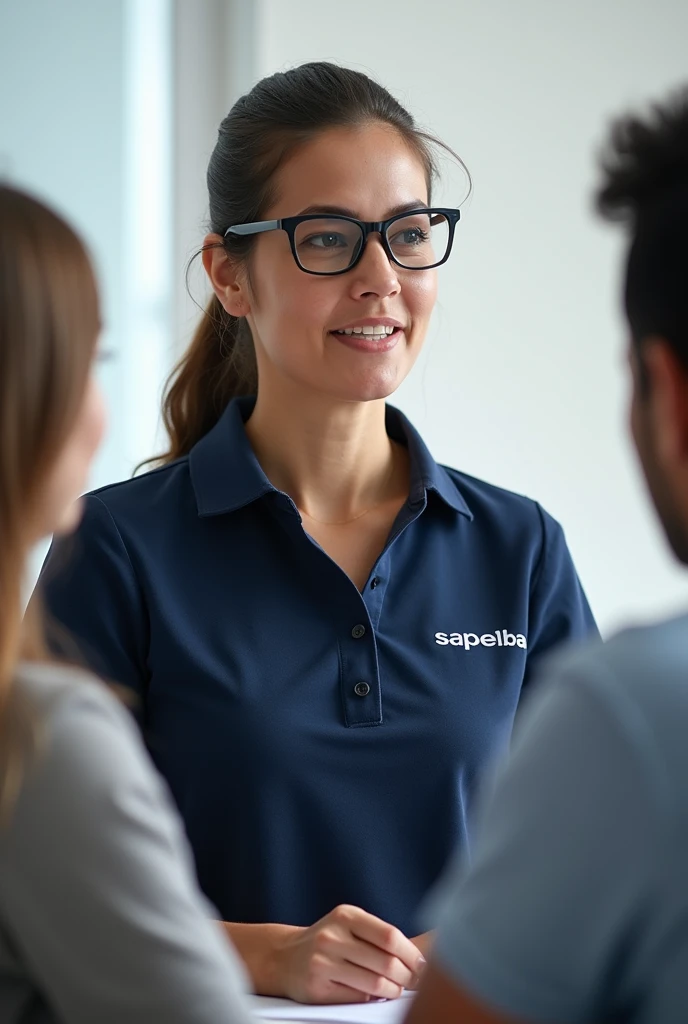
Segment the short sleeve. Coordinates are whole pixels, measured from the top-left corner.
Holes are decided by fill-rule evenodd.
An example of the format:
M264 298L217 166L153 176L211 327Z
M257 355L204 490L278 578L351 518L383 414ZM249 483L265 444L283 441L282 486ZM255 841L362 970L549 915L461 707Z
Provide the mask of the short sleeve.
M529 611L528 636L529 652L526 676L527 683L540 656L564 642L597 637L598 631L594 618L573 562L561 525L536 503L542 527L542 547L540 556L533 578Z
M94 683L76 686L73 692L61 698L46 724L44 741L30 768L8 828L0 836L0 912L4 929L24 967L59 1018L77 1024L217 1024L221 1021L246 1024L248 1018L242 1006L243 971L194 881L186 841L164 785L150 765L128 714Z
M80 662L104 679L128 686L142 696L147 679L148 617L143 596L124 542L108 508L96 494L84 497L84 513L76 534L54 541L44 564L37 587L45 606L50 645L55 653Z
M527 706L515 736L510 757L499 766L480 816L471 866L454 865L453 874L433 897L433 905L442 907L435 956L448 974L474 994L512 1016L545 1021L595 1021L611 1017L614 1006L596 1005L601 993L625 982L618 975L613 983L605 975L615 967L617 973L649 899L656 863L657 809L642 757L604 699L583 680L560 675L539 688Z

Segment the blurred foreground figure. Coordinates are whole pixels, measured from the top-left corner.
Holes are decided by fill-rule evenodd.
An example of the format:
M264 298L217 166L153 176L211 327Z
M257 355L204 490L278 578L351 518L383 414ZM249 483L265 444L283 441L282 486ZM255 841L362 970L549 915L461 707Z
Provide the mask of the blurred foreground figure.
M551 659L541 674L545 680L519 723L509 760L498 769L492 790L483 805L472 862L439 891L440 925L433 958L406 1024L514 1024L518 1022L632 1022L636 1024L685 1024L688 1012L688 615L668 622L621 633L606 644L594 643ZM639 118L629 117L613 125L596 204L606 218L625 221L631 231L625 283L625 307L630 335L629 360L633 386L630 414L631 432L655 507L677 559L688 564L688 89Z

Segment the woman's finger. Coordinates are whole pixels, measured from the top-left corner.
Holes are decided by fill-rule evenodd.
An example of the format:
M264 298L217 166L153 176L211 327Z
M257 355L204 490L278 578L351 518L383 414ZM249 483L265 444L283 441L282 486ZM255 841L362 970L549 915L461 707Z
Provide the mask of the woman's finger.
M352 942L342 949L342 958L356 966L361 967L403 988L411 987L417 977L416 973L408 968L399 958L353 935Z
M373 998L396 999L401 995L404 987L391 981L386 977L347 961L342 961L332 965L331 976L332 980L349 988Z
M390 955L399 959L412 974L420 974L425 963L423 956L415 945L400 931L392 925L361 910L359 913L350 915L349 926L354 935Z

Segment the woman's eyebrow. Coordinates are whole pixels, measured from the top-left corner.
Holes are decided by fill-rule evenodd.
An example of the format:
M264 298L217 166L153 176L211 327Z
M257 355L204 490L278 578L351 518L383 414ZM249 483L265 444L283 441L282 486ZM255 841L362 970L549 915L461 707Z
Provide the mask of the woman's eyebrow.
M320 214L350 217L356 219L361 219L357 212L347 208L323 204L313 204L302 210L296 215L301 216L313 214ZM428 209L428 204L424 201L416 199L409 202L398 205L388 210L387 215L383 219L387 219L408 211L420 209Z

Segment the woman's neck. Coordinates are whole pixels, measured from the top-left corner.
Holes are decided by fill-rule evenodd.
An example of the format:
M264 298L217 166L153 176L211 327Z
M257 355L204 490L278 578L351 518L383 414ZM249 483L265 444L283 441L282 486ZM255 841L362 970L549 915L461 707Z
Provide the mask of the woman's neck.
M386 434L384 401L356 402L335 401L325 396L269 394L262 390L246 427L248 438L265 473L274 486L290 495L295 504L317 521L328 523L344 522L404 491L408 494L408 471L406 461Z

